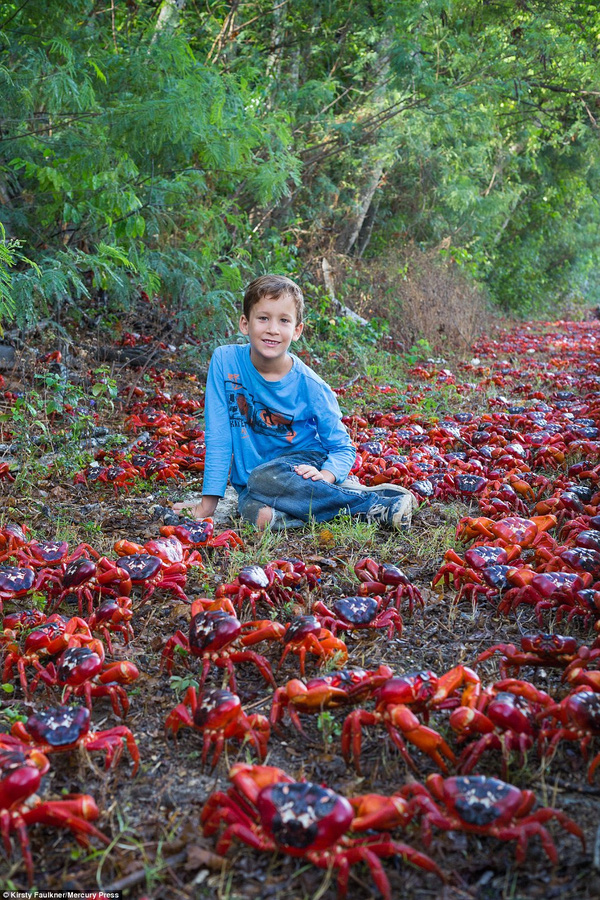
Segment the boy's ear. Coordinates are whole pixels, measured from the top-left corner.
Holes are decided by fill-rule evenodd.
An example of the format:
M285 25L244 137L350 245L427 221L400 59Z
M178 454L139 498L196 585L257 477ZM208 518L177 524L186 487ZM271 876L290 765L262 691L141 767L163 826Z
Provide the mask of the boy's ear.
M305 323L301 322L296 325L292 339L295 341L299 339L303 332L304 326L304 324Z
M246 315L242 314L239 321L239 329L242 334L248 335L248 330L249 324Z

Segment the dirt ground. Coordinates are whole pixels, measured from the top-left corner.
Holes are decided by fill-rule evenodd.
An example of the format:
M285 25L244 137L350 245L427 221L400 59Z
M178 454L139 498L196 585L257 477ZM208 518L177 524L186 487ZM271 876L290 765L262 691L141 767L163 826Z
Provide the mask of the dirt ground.
M165 718L181 698L182 681L194 675L178 660L173 681L159 666L165 641L179 628L186 631L190 608L158 592L142 607L134 590L133 640L125 646L116 638L114 657L134 661L142 674L129 693L132 707L126 722L138 742L142 765L134 778L126 753L117 768L104 771L102 754L54 754L43 787L43 798L81 792L91 793L101 810L97 826L111 839L108 847L79 848L69 832L44 826L30 827L37 890L121 891L126 898L250 900L273 898L332 900L337 894L334 874L279 854L254 852L237 843L224 859L215 853L215 840L202 835L198 817L210 792L226 789L229 766L239 760L256 761L248 748L230 740L215 770L201 766L201 737L183 728L176 739L165 737ZM349 662L372 669L385 662L398 674L427 669L440 674L459 664L473 664L478 654L496 643L518 643L521 634L540 630L530 606L519 607L517 616L500 616L491 600L453 602L453 592L433 592L430 581L439 567L444 547L452 543L455 523L474 510L457 501L423 506L409 535L383 535L371 528L312 526L263 538L242 528L231 506L219 521L219 529L230 525L244 533L245 551L205 551L205 570L191 572L185 589L189 597L212 596L218 584L231 580L244 564L293 556L320 564L323 574L317 593L326 602L357 591L353 565L363 556L399 565L424 596L424 607L416 606L412 616L404 606L402 635L388 639L382 631L348 633ZM533 791L541 804L557 807L575 820L585 833L586 849L555 822L548 825L559 851L559 865L551 865L537 836L530 841L525 864L515 865L515 842L437 830L427 851L446 874L447 882L394 858L383 863L394 896L412 900L478 900L554 898L585 900L600 897L600 787L587 781L587 766L577 742L564 741L550 761L531 751L523 765L512 755L508 781ZM152 484L115 496L110 486L80 485L52 476L17 493L10 482L2 481L3 521L25 522L37 539L67 538L71 547L84 540L110 556L113 542L123 538L142 543L157 535L163 519L153 508L200 490L201 478L188 478L186 486ZM340 732L347 710L337 709L321 719L303 715L304 736L286 720L279 733L272 734L266 763L284 768L290 775L330 786L347 797L374 791L388 796L416 776L378 726L364 729L362 776L346 765L340 752ZM239 666L238 691L246 712L269 714L273 692L251 664ZM60 699L56 689L37 692L32 705L18 687L3 696L0 726L9 731L14 712L27 715L35 705ZM28 883L15 839L12 856L0 855L0 882L7 889L24 890ZM365 865L351 869L349 895L354 900L380 896ZM278 686L298 675L298 659L290 657L278 671L281 648L276 644L259 648L273 665ZM561 693L560 671L524 668L519 676L552 694ZM101 730L120 724L106 699L94 703L94 729ZM501 755L486 752L476 772L500 778ZM396 834L399 840L425 852L417 823ZM438 769L429 757L412 749L420 781ZM557 629L589 644L591 631L575 621ZM429 724L452 741L446 710L433 713ZM499 678L496 658L476 667L485 684ZM23 384L24 368L4 372L6 388L14 392ZM136 372L125 367L118 375L121 386L138 380ZM119 431L123 416L117 407L108 427ZM208 684L221 686L222 670L212 669ZM307 679L320 673L313 660L308 661ZM358 398L353 411L365 413ZM593 740L590 755L600 749Z

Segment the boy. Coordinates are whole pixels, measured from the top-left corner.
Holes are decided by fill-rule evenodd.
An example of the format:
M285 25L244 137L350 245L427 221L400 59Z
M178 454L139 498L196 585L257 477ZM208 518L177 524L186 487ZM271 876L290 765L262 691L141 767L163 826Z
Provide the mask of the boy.
M240 515L259 529L301 526L312 516L318 521L329 521L341 511L396 528L408 527L416 500L408 490L391 484L371 489L346 479L355 459L355 449L342 422L340 410L333 391L315 372L288 351L292 343L300 338L303 330L303 296L300 287L286 276L264 275L252 281L246 290L239 329L250 340L247 345L226 345L216 349L210 363L205 396L206 454L202 501L198 504L178 503L173 508L176 514L188 509L196 520L212 516L225 491L229 470L232 483L238 494Z

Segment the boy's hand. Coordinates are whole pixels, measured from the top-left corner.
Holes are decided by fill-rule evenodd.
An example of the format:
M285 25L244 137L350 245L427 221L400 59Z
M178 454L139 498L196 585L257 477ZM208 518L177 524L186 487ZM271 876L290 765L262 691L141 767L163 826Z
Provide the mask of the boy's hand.
M303 464L294 467L294 471L306 479L310 479L314 481L323 480L331 484L335 483L335 475L327 469L319 470L314 466Z
M198 520L211 517L215 511L220 498L207 495L198 503L193 502L182 502L173 504L173 510L176 514L180 515L189 511L189 517Z

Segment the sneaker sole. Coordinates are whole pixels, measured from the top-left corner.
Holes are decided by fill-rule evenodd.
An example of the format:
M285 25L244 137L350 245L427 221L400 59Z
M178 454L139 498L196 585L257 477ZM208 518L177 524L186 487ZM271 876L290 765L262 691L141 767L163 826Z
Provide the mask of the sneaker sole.
M399 485L388 483L378 485L366 486L358 482L346 481L336 486L348 490L358 493L369 492L379 493L383 496L394 494L400 494L409 495L412 499L412 509L415 510L419 507L419 502L413 493L409 490Z

